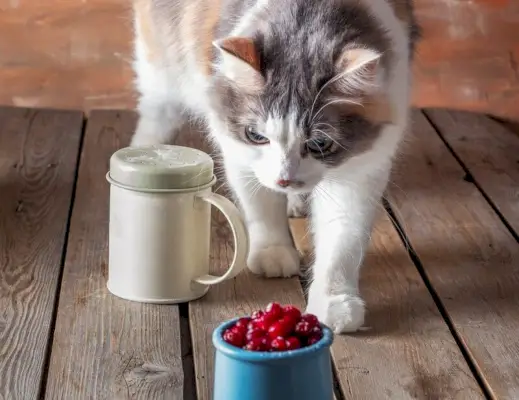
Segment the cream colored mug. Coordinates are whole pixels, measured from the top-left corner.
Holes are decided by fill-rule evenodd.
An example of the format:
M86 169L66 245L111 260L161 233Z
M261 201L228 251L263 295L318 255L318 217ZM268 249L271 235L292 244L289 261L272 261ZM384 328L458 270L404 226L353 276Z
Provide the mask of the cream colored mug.
M188 147L162 145L137 148L124 148L114 153L110 160L110 170L106 176L110 184L109 253L108 289L112 294L128 300L151 303L173 303L185 302L199 298L206 294L210 286L234 277L245 267L249 246L248 234L242 216L234 204L224 197L212 192L212 188L216 181L213 161L208 154ZM222 276L209 275L211 220L211 205L217 207L228 220L233 235L235 252L230 266Z

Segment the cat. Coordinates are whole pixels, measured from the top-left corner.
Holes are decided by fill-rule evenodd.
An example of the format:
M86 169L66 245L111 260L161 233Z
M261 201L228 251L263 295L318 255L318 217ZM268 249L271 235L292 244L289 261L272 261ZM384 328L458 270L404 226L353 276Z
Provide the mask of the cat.
M134 0L135 42L135 70L139 119L131 145L138 146L171 143L188 117L195 116L205 122L210 137L223 155L226 177L244 213L250 236L249 270L266 277L290 277L300 274L300 259L291 239L287 216L310 214L315 253L306 311L314 314L337 333L354 332L364 325L365 305L359 293L359 272L370 237L375 212L387 184L392 162L408 126L413 52L419 29L413 17L411 0Z

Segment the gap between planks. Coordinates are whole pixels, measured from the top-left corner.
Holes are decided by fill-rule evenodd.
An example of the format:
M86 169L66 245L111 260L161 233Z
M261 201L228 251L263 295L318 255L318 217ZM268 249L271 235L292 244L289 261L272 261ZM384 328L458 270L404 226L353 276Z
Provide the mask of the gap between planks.
M388 193L388 199L423 267L424 273L440 300L467 353L477 369L488 392L493 398L516 399L519 391L519 342L515 333L519 328L519 294L516 289L519 284L519 248L516 241L474 184L463 179L466 173L419 110L413 114L412 135L395 167ZM469 126L459 124L450 126L469 137L472 132ZM478 157L483 157L494 150L481 150ZM498 197L494 197L496 204L500 201ZM446 137L450 132L442 132Z
M485 115L467 112L456 112L439 109L424 110L424 115L467 174L467 178L473 181L517 241L519 242L519 136L508 126Z
M109 294L106 288L107 272L108 218L109 186L105 178L109 159L113 152L128 144L135 125L135 116L132 112L94 111L88 120L78 174L76 198L70 226L70 230L45 396L49 399L65 398L70 399L114 398L121 399L145 398L150 399L183 399L184 383L181 355L179 306L165 306L137 303L123 300Z
M407 252L389 219L381 207L381 215L374 229L371 242L361 272L361 292L367 304L366 331L354 334L337 336L331 349L342 393L345 399L435 399L485 399L455 341L409 257ZM313 249L309 240L307 223L305 219L292 220L292 229L299 250L310 260Z
M35 399L40 397L41 386L44 380L54 313L54 305L61 274L61 265L74 182L75 171L83 121L82 113L78 111L40 110L2 107L0 111L0 306L2 313L0 320L0 398L10 399L14 398Z

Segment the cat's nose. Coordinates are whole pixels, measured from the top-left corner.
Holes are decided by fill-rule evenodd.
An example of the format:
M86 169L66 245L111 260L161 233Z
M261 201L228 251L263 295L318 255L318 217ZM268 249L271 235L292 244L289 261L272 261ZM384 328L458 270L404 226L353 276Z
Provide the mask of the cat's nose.
M291 185L291 181L290 180L280 179L276 181L277 185L282 187L285 188Z

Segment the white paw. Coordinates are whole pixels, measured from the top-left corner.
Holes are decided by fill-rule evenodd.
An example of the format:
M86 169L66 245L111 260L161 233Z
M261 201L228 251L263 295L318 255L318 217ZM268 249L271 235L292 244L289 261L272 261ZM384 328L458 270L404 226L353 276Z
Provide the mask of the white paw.
M299 274L300 268L300 261L298 252L294 247L286 245L282 246L276 245L272 245L256 249L252 248L249 255L248 262L248 267L253 273L271 278L282 277L290 277Z
M354 332L360 329L364 323L365 307L363 300L359 297L354 295L343 294L341 295L329 295L313 296L309 299L309 303L306 311L315 315L336 334L342 333Z
M301 217L306 217L308 212L308 208L306 200L306 196L300 195L287 195L287 213L288 217L296 218Z

